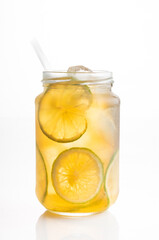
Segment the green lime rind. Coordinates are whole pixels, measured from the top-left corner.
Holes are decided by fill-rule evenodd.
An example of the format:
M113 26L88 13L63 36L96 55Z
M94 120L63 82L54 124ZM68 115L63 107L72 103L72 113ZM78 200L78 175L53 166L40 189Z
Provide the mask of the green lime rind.
M59 196L64 200L72 204L77 205L77 204L82 206L83 205L88 203L94 199L95 199L97 195L98 195L101 190L103 184L104 174L104 170L103 165L99 157L91 150L87 148L74 147L66 150L65 150L58 155L58 156L53 163L51 172L51 176L52 184L54 188L54 189L58 196ZM86 151L93 156L94 160L95 158L97 162L100 170L101 170L101 179L100 183L99 188L95 195L93 195L93 197L88 200L81 202L75 202L64 198L57 189L54 183L54 169L55 169L57 164L58 164L59 159L64 155L70 151L80 151L78 150L82 151Z
M79 85L83 87L89 92L90 96L90 103L88 107L88 109L91 105L93 100L93 95L89 87L87 86L89 85L84 84L77 78L73 76L70 76L71 80L69 83L73 85Z
M43 169L45 173L45 190L41 199L39 199L41 203L43 203L47 194L48 179L47 175L47 171L44 159L40 150L36 142L36 147L37 153L38 153L41 160L41 162L43 166L44 169ZM40 187L36 185L36 191L37 197L39 197L38 194L39 196L38 191L38 187ZM38 175L40 173L37 172L36 174Z
M91 98L92 98L94 98L93 97L92 93L89 87L87 86L89 85L84 84L78 79L77 78L72 76L71 79L70 84L75 85L81 85L91 94ZM92 101L93 100L91 99L90 103L91 106Z
M107 167L104 178L104 188L105 192L107 195L109 203L110 203L110 200L106 185L107 179L107 174L109 170L109 169L114 161L115 158L119 152L119 150L117 150L112 156L110 161Z

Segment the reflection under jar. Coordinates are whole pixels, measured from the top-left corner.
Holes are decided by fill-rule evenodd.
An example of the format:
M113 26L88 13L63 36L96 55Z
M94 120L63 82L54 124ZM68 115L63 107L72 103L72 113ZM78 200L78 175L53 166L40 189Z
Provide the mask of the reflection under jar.
M36 240L92 240L106 240L104 239L113 240L118 240L119 238L119 228L118 223L115 217L108 211L104 213L99 214L92 216L76 218L75 216L74 218L68 217L62 217L51 213L47 211L39 217L39 218L36 225Z

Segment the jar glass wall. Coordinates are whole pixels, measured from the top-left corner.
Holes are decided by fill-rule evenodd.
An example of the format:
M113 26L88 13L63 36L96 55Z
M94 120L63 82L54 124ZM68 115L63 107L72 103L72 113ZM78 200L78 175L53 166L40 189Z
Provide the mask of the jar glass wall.
M112 93L111 88L113 83L111 73L103 71L89 72L71 72L69 73L64 71L54 72L46 71L44 74L43 80L44 90L35 100L36 110L36 194L39 200L45 208L55 213L66 215L84 215L96 213L106 210L117 198L119 190L119 108L120 102L118 97Z

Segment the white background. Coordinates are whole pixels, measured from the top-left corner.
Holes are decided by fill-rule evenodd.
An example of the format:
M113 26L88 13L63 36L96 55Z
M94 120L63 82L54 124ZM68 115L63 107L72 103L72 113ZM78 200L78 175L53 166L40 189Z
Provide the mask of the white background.
M0 0L0 143L0 239L32 240L104 240L159 239L159 114L159 4L158 0L72 0ZM50 218L47 213L43 214L45 210L36 199L34 191L35 185L35 154L34 117L34 99L42 90L42 85L40 81L42 77L42 68L29 42L35 37L39 40L51 62L54 69L67 69L68 66L82 64L93 69L103 69L113 71L115 84L113 90L121 99L121 109L120 194L116 204L105 213L88 218L72 219Z

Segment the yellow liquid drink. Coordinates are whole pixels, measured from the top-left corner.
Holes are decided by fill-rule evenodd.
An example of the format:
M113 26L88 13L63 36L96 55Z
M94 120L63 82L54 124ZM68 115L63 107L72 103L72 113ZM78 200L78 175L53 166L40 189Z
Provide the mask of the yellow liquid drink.
M112 80L110 72L102 72L44 72L44 81L43 79L44 91L35 99L36 111L36 195L43 206L50 211L64 215L81 215L97 213L106 210L117 198L119 190L119 98L111 92Z

